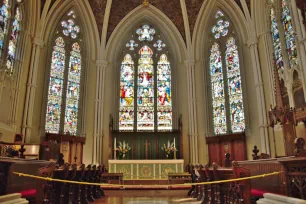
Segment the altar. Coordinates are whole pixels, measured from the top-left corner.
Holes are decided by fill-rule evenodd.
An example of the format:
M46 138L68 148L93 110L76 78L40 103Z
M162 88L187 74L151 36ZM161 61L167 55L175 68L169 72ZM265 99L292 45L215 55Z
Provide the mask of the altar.
M108 160L109 169L108 167L109 173L123 173L124 177L124 180L148 180L152 179L161 180L168 178L168 173L180 173L184 172L184 159L174 159L172 160Z

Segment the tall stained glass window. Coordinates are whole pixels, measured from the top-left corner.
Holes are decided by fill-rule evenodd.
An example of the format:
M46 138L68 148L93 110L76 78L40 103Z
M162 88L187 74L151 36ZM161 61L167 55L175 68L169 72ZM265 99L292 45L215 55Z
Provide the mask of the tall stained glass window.
M289 58L290 69L291 68L298 64L297 59L297 53L294 30L293 29L291 16L289 8L286 0L282 0L282 21L284 29L285 34L286 46Z
M171 70L170 63L167 57L164 53L163 55L161 55L157 65L157 86L158 92L157 97L158 95L157 112L157 120L158 130L171 130L172 128L172 107L171 86Z
M279 30L278 25L276 19L275 11L274 8L271 8L270 12L271 24L272 42L273 40L274 55L276 62L277 69L280 74L282 74L284 69L283 63L283 59L281 46Z
M131 55L127 54L126 54L123 61L122 62L121 66L120 83L120 101L119 120L119 124L120 130L132 131L133 130L134 122L134 96L134 75L135 71L134 66L134 62L132 59Z
M129 53L125 55L121 64L120 77L120 96L119 119L119 131L172 131L172 107L171 74L171 67L166 52L166 44L160 39L155 39L156 30L150 26L145 24L136 30L137 39L130 40L126 43L126 47ZM139 62L135 65L134 61ZM141 44L143 46L137 46Z
M21 13L19 7L17 7L13 23L11 32L10 37L8 48L7 60L6 65L8 70L12 73L13 71L14 64L16 57L16 50L19 36L20 30L21 17Z
M232 132L242 132L245 128L245 121L242 90L241 85L240 65L238 49L234 37L229 34L231 30L229 21L225 17L222 11L217 11L215 17L217 21L217 24L213 26L212 33L215 40L212 44L210 51L209 65L210 67L209 71L210 73L212 104L213 126L214 134L224 134ZM214 29L220 24L220 21L227 23L218 29Z
M14 70L14 66L16 58L16 54L19 36L21 31L22 15L21 8L20 10L19 4L22 2L19 0L0 0L0 53L0 57L2 65L5 69L6 73L13 76Z
M229 37L226 43L226 50L225 54L226 58L226 66L228 89L228 94L230 109L230 118L231 124L230 124L232 133L233 132L242 132L245 128L244 111L242 91L241 84L240 65L238 52L236 42L235 44L235 39L233 37Z
M50 74L48 90L48 97L45 127L46 132L55 133L64 133L74 135L78 134L79 113L80 95L80 87L82 64L82 59L80 41L79 35L80 31L80 27L76 23L77 18L73 10L67 14L61 22L56 33L60 33L58 37L55 38L51 61Z
M0 9L0 57L2 57L3 53L4 46L5 42L5 39L8 33L8 20L10 16L10 4L9 0L4 0L3 3L2 7Z
M220 49L218 44L215 42L212 46L211 50L210 61L211 87L212 85L212 103L213 107L214 123L215 133L220 133L218 134L226 133L227 131L226 114L225 99L224 86L222 61Z

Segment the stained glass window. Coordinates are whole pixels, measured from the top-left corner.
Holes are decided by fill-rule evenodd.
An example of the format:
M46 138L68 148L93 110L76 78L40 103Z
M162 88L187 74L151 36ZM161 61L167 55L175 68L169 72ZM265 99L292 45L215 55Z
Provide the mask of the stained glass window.
M77 131L78 111L79 103L81 72L81 49L78 43L74 43L72 46L72 50L70 54L69 66L68 79L68 84L66 98L65 118L64 127L64 132L68 132L75 135Z
M242 132L245 128L244 110L241 83L240 67L239 58L237 47L235 40L233 37L229 37L226 44L226 64L227 70L228 88L228 92L230 108L230 112L231 130L233 132Z
M157 111L157 123L158 127L157 127L159 131L167 130L171 130L172 128L172 107L171 86L171 72L170 63L166 55L162 54L159 61L158 60L157 69L157 87L158 91L157 98L158 96Z
M130 40L126 45L127 49L128 47L130 51L134 51L133 50L138 47L138 45L134 40Z
M138 39L141 41L152 41L153 39L153 37L155 33L155 29L152 28L148 25L143 25L142 27L136 30L136 34L137 33L139 37Z
M3 4L1 8L0 9L0 57L2 56L4 47L4 41L7 35L8 31L8 19L10 16L10 10L9 12L10 7L9 0L3 0Z
M152 58L153 52L148 46L145 46L140 49L139 53L140 57L138 63L138 79L137 102L137 130L142 131L146 130L147 131L154 130L154 71L153 62Z
M121 65L120 84L120 98L119 119L119 130L124 131L132 131L134 126L134 75L135 71L134 66L134 62L131 56L132 55L126 54L128 55L125 55L124 59Z
M54 133L58 133L60 130L61 107L62 103L63 85L64 78L65 60L65 43L63 38L61 36L55 40L55 45L53 49L52 56L51 68L49 85L47 105L47 110L45 128L46 132Z
M215 43L211 47L210 64L211 85L212 87L212 100L213 112L214 130L215 134L223 134L227 132L226 112L225 101L224 85L222 63L221 53L220 51L219 44Z
M76 14L71 10L64 18L58 28L58 33L62 35L56 38L52 54L50 76L48 96L47 109L45 127L46 132L54 133L58 133L62 132L67 134L78 135L79 108L80 102L80 87L82 64L81 48L78 37L79 37L80 27L75 23L76 19ZM71 18L73 18L73 25L71 25ZM67 23L67 25L63 24Z
M274 50L274 55L276 62L277 69L280 74L282 74L283 70L284 70L282 52L280 38L280 36L278 26L276 19L275 12L273 8L272 7L270 12L271 24L271 28L272 38Z
M286 0L282 0L282 22L284 27L286 44L287 52L288 52L290 68L298 64L297 57L297 53L294 30L293 29L291 16L290 11L287 4Z
M17 7L16 10L16 12L12 27L12 31L11 31L9 43L8 50L7 60L6 64L7 68L11 74L13 71L13 69L16 56L16 50L19 36L20 30L21 15L19 7Z
M231 36L227 37L230 28L230 24L227 20L227 31L223 36L221 31L218 36L216 30L212 29L213 38L215 39L210 50L209 66L211 85L212 106L213 124L213 128L214 134L223 134L231 132L242 132L245 128L245 121L243 99L241 84L240 66L238 49L234 37ZM219 10L216 15L217 21L218 23L220 17L225 18L224 14ZM225 38L225 40L220 41L221 38ZM225 45L221 46L224 42L227 43ZM224 18L222 22L226 21Z
M215 16L216 20L217 18L217 23L212 28L212 33L214 34L214 38L217 39L221 37L222 35L223 37L226 36L228 33L228 29L230 25L229 21L223 19L224 15L221 11L217 11L216 15Z
M121 64L120 75L120 94L119 117L119 131L172 131L172 102L171 79L171 67L167 55L166 44L162 39L154 40L154 36L156 32L154 28L148 25L143 25L135 31L138 36L138 39L128 41L125 46L128 50L128 54L125 55ZM134 64L133 58L138 59L138 63ZM138 48L141 43L143 46Z
M156 43L153 44L153 46L157 48L158 51L162 51L164 47L165 49L166 45L162 40L157 40Z
M70 11L67 16L73 17L71 18L73 19L69 18L68 20L64 20L61 22L62 26L64 29L63 28L63 33L65 36L69 36L74 39L76 39L79 32L80 32L80 28L77 24L76 26L75 20L72 20L77 17L75 16L73 11Z

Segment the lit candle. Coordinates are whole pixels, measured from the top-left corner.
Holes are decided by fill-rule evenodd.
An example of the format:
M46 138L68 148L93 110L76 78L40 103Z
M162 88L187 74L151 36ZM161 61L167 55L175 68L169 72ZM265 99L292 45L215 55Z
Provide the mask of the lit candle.
M176 149L176 145L175 138L174 136L174 149Z
M116 136L114 139L114 151L116 148Z

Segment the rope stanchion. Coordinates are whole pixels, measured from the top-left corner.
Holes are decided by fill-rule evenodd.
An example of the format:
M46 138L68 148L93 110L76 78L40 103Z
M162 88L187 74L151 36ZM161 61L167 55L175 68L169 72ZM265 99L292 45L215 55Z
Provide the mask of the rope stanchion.
M264 178L268 176L272 176L277 175L283 173L283 171L279 171L281 172L276 172L247 177L239 178L224 180L208 182L193 183L175 184L168 185L168 187L179 186L202 185L207 185L224 183L231 182L235 182L240 181L253 179ZM13 172L13 174L24 177L28 177L43 180L52 181L66 183L78 184L85 185L105 186L117 186L121 187L136 186L134 185L127 185L115 184L99 183L81 182L77 181L73 181L57 179L47 177L43 177L27 174L22 173L18 172ZM143 185L138 185L141 186Z

